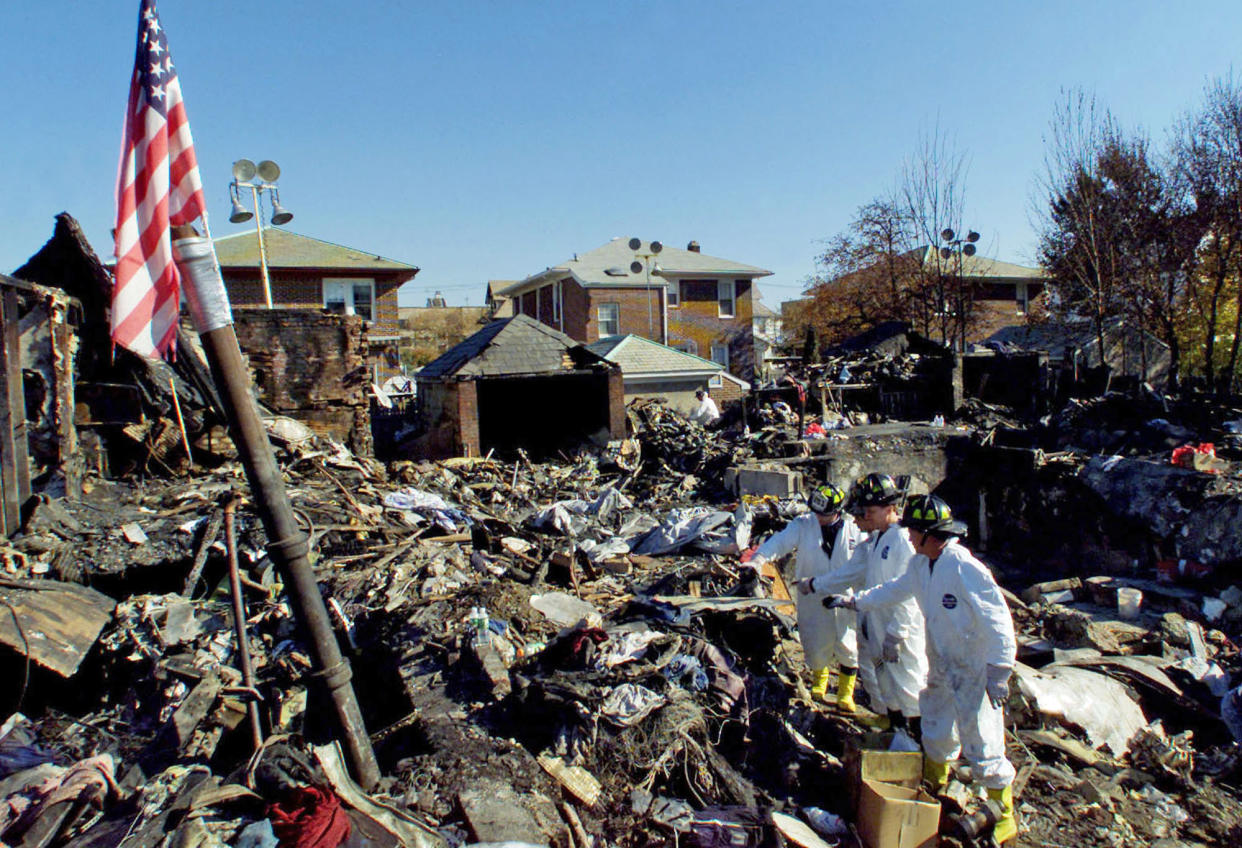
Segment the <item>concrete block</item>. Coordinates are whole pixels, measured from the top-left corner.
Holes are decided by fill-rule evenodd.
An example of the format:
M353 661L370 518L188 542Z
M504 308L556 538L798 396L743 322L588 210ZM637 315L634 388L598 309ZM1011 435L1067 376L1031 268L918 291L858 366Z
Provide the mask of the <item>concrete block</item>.
M803 475L799 472L785 469L770 469L747 467L726 470L726 484L736 495L753 495L757 496L770 495L780 498L794 497L803 494L805 490Z

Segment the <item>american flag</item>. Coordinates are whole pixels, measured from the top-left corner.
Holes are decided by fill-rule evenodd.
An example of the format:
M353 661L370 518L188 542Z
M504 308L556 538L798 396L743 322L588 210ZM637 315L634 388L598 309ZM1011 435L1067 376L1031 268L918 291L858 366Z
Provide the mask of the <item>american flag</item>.
M125 121L117 191L116 266L111 319L112 341L146 357L165 354L175 337L179 311L180 275L173 260L170 225L187 224L204 214L206 206L192 140L178 80L154 0L141 0L135 63Z

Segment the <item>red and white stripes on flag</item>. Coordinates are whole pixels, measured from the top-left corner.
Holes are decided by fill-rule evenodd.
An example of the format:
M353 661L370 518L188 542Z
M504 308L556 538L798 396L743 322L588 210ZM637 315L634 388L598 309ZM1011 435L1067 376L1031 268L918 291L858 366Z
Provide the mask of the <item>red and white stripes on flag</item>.
M175 338L179 312L180 276L173 259L170 225L188 224L205 213L206 206L189 126L176 73L153 0L142 0L139 15L137 51L128 102L118 179L116 241L117 261L112 305L111 328L112 341L144 356L165 355Z

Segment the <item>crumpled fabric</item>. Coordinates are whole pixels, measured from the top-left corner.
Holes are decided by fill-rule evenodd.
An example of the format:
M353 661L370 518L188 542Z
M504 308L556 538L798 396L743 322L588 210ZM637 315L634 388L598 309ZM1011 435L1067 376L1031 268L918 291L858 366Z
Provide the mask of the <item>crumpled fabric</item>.
M645 654L648 646L661 636L660 632L652 630L643 631L628 631L621 633L616 633L611 636L606 649L602 651L596 662L596 668L601 670L614 668L619 665L639 659Z
M585 667L591 665L594 658L596 646L608 640L607 634L601 628L584 628L572 632L552 642L540 654L541 660L555 667L561 668L574 667Z
M696 691L706 690L709 684L708 676L699 658L683 653L676 656L661 670L665 678L686 688Z
M734 670L728 657L716 646L705 640L694 638L687 640L687 653L699 659L708 679L710 692L726 712L732 711L746 693L745 679Z
M278 842L270 820L265 819L249 824L241 831L236 840L234 848L277 848Z
M738 806L707 807L695 813L686 844L700 848L756 848L764 843L769 824L766 810Z
M587 535L594 529L584 516L593 516L600 522L608 522L612 517L633 508L634 504L630 499L614 487L608 487L601 491L594 501L575 499L559 501L539 510L530 520L532 526L538 528L552 528L566 536L576 539Z
M600 706L600 714L605 720L622 727L632 726L666 703L664 696L638 684L626 683L618 686L607 695Z
M0 777L5 777L11 774L51 761L53 756L51 751L38 744L37 737L31 729L31 722L21 713L13 713L0 728Z
M735 540L723 529L733 517L730 513L706 507L693 507L671 510L656 528L634 542L632 552L642 555L660 555L674 552L690 545L707 550L713 550L715 545L726 539L731 544Z
M1242 685L1231 690L1222 698L1221 713L1222 719L1238 743L1242 745Z
M351 828L350 822L338 798L331 791L313 786L295 788L283 801L268 805L267 814L272 823L272 828L282 848L335 848L348 838Z
M62 801L81 801L100 807L107 798L117 795L118 789L114 775L115 766L110 754L105 754L80 761L0 802L0 840L11 829L25 830L47 808Z
M473 523L464 512L448 503L444 498L439 495L412 487L408 487L384 496L383 503L385 507L412 512L429 519L439 527L449 533L457 532L461 527L468 527Z

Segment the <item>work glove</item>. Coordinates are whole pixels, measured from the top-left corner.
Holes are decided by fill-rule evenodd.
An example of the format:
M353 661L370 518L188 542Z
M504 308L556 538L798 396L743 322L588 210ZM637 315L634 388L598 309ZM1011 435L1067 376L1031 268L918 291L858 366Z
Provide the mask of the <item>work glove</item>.
M885 637L882 648L882 658L884 662L893 663L898 662L899 658L898 650L901 640L896 634L888 633Z
M1012 672L1012 668L987 665L987 671L986 694L993 708L999 709L1003 706L1009 695L1009 682Z
M825 597L822 602L824 607L827 609L844 608L849 609L855 609L855 601L853 595L837 594L832 594Z
M799 594L804 596L814 593L813 584L814 577L809 578L805 578L797 581L797 587Z

